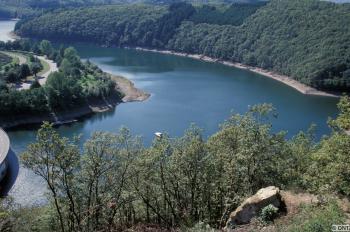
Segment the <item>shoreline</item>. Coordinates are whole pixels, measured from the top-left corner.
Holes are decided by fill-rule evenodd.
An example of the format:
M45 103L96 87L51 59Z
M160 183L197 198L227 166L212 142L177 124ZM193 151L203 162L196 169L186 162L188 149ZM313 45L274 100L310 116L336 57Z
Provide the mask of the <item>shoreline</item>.
M16 35L14 31L10 31L12 32L8 32L7 35L12 41L19 39L21 38L17 35Z
M109 75L113 81L114 80L117 84L116 89L121 92L124 96L121 100L117 95L112 96L107 99L91 100L87 102L83 105L75 109L70 110L65 112L54 113L50 113L43 115L34 116L24 115L19 115L13 116L9 118L4 118L0 119L0 126L5 129L10 129L18 127L42 124L44 121L48 121L52 123L56 126L58 126L66 124L70 124L76 122L81 118L97 113L106 112L111 110L115 108L118 104L122 103L135 102L139 102L147 100L151 95L135 87L134 83L124 77L110 74Z
M337 98L341 97L341 94L328 92L315 89L315 88L308 86L290 77L267 70L260 68L247 65L240 63L225 61L218 59L212 58L204 55L184 53L167 50L150 49L139 47L135 47L136 50L141 51L151 52L177 56L186 57L206 62L215 63L219 63L224 65L241 69L253 72L264 76L269 78L280 82L294 89L303 94L308 95L318 96L331 97Z

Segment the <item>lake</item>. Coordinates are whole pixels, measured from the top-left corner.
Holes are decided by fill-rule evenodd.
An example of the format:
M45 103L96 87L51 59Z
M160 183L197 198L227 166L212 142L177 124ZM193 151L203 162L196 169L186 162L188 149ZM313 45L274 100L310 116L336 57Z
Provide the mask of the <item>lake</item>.
M316 134L318 138L329 132L326 122L329 117L334 117L337 112L336 105L337 99L328 97L310 96L304 95L283 84L255 73L218 64L205 62L188 58L127 49L113 48L103 48L92 45L74 44L82 59L88 59L107 72L125 76L134 82L137 87L151 93L151 97L147 101L121 104L113 111L96 114L71 125L62 126L57 129L62 135L70 137L81 133L83 142L96 130L117 132L123 126L128 127L134 134L143 136L146 145L150 144L156 131L166 132L172 136L181 136L191 123L195 123L204 130L204 135L208 136L218 131L219 127L232 113L243 113L247 111L249 106L261 103L272 103L278 112L278 118L272 120L274 131L286 130L290 138L301 130L307 130L312 123L318 124ZM16 184L11 193L21 204L38 203L42 197L42 185L40 180L27 170L21 168ZM36 128L22 128L9 131L12 148L19 155L35 138Z
M12 39L9 34L14 28L17 21L15 20L12 20L8 21L0 21L0 41L13 41L13 37Z

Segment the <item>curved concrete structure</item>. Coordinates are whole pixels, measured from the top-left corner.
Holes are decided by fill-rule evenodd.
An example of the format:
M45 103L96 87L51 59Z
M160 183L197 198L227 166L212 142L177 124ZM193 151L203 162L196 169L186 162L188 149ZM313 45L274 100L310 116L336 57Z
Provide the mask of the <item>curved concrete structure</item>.
M10 149L10 141L8 136L5 131L1 128L0 129L0 182L6 174L7 167L7 163L6 159L9 153Z

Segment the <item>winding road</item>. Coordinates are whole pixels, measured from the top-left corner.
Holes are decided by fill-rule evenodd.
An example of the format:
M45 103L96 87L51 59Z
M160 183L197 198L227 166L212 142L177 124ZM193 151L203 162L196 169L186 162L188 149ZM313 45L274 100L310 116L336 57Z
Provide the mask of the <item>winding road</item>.
M57 65L54 61L50 60L43 56L39 56L35 55L34 57L35 57L42 61L40 62L46 63L49 67L49 69L47 71L43 72L39 72L38 76L39 76L38 80L40 84L41 85L45 85L46 82L49 75L54 72L58 71L58 69ZM23 64L27 63L27 58L23 55L19 53L13 52L8 52L2 51L2 53L12 57L13 58L17 58L19 62L20 65ZM32 83L32 81L27 81L16 85L16 89L19 90L29 89Z
M40 85L44 85L46 82L49 75L54 72L58 71L58 69L57 65L54 61L50 60L43 56L34 56L39 59L43 62L46 62L49 66L49 70L43 73L39 73L40 79L39 77L39 81Z
M46 63L49 67L49 69L47 71L43 72L39 72L38 76L39 76L38 80L40 84L41 85L45 85L46 82L49 75L54 72L58 71L58 69L57 65L54 61L50 60L43 56L39 56L35 55L35 57L42 61L40 62ZM22 64L28 63L27 62L27 58L23 55L18 53L6 52L2 52L5 54L15 58L18 58L20 66ZM29 89L32 83L32 81L27 81L16 85L16 89L19 90Z

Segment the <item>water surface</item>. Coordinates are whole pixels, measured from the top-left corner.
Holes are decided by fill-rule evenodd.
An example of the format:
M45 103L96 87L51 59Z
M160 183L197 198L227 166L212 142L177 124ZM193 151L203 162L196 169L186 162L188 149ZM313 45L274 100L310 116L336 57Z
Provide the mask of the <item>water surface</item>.
M12 39L9 34L14 28L17 21L13 20L10 20L6 21L0 21L0 41L13 41L13 37Z
M312 123L318 124L316 134L318 138L329 132L326 122L328 117L335 116L337 99L327 97L311 96L304 95L283 84L255 73L226 66L220 64L208 63L188 58L126 49L112 48L102 48L92 45L74 44L83 59L88 59L103 69L104 71L125 76L134 82L136 86L150 93L151 97L147 101L122 104L112 111L93 115L93 116L72 125L59 127L58 131L63 135L70 137L77 134L82 134L82 141L86 140L93 132L99 130L117 132L121 126L125 126L131 129L132 133L143 136L146 145L150 144L156 131L167 132L172 136L180 136L191 123L195 123L204 130L204 135L208 136L218 131L219 125L231 115L233 111L237 113L245 113L250 105L262 103L272 103L279 113L278 118L272 121L274 131L286 130L290 138L301 130L307 130ZM39 203L42 198L43 187L39 179L27 170L21 168L17 182L11 193L20 203ZM13 150L19 155L35 138L36 128L10 130L9 133Z

